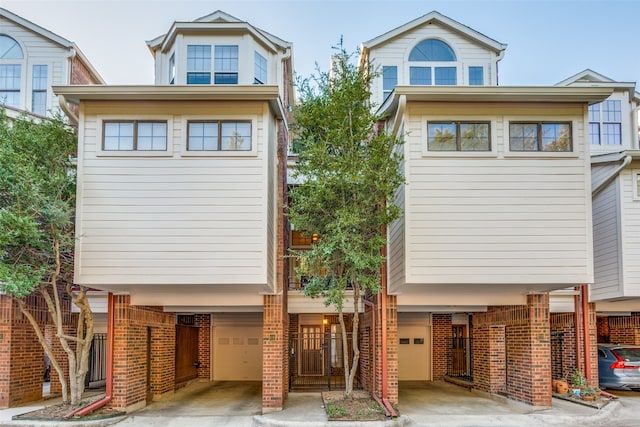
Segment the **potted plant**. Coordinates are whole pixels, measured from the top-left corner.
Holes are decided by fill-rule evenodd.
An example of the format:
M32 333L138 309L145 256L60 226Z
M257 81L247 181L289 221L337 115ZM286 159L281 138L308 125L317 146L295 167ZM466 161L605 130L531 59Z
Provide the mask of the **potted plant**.
M592 387L586 387L582 390L581 395L583 400L587 401L591 401L595 400L596 396L596 389Z
M587 380L584 376L582 372L576 369L574 371L572 375L572 386L573 392L574 394L579 396L584 388L587 387Z
M555 380L555 384L554 391L557 393L561 394L565 394L568 392L569 388L568 382L564 378L560 378L562 379Z

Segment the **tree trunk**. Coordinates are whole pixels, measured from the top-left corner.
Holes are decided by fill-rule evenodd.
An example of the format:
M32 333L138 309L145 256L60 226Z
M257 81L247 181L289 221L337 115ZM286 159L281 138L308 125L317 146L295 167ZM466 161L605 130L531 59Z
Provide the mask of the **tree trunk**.
M354 297L354 307L352 325L352 338L351 336L353 356L350 364L348 361L348 339L346 333L346 328L344 322L342 310L339 314L339 318L342 331L343 351L343 355L345 362L345 398L352 398L353 389L355 376L358 368L360 354L358 340L359 314L359 308L360 290L357 281L353 281Z

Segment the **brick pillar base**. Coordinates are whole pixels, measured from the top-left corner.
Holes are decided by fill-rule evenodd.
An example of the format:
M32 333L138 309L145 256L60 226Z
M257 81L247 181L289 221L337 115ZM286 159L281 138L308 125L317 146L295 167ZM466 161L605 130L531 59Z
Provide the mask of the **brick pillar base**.
M286 306L283 295L264 295L263 326L263 353L262 412L267 413L282 410L288 391L288 380L287 345L288 335L286 317Z
M433 348L432 352L433 356L432 371L433 380L443 380L447 372L447 365L450 354L452 331L452 314L432 314L432 334Z
M387 312L386 316L387 320L386 325L381 325L387 329L387 338L386 343L387 351L385 356L387 365L387 397L391 403L398 404L398 395L399 391L398 378L398 356L399 344L398 323L397 300L397 296L393 295L385 295L386 301Z
M198 355L198 359L200 366L198 369L198 378L209 380L211 377L211 314L195 314L195 326L199 327Z

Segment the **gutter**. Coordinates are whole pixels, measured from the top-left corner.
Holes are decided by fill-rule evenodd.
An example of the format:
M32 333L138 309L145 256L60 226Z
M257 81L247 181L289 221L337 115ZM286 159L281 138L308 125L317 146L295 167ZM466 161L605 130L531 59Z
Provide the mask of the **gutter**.
M585 372L585 376L588 380L591 379L591 362L589 324L588 299L588 284L581 285L580 294L582 306L583 326L584 335L583 336L584 354Z
M76 409L63 416L64 419L68 419L74 417L81 417L93 411L102 407L111 401L112 397L113 381L113 363L114 343L115 303L113 293L108 293L108 315L107 338L107 344L106 389L105 397L88 405Z
M58 94L57 96L59 104L59 105L62 110L73 123L72 124L76 126L79 124L79 119L75 114L69 107L68 103L64 95Z
M611 175L596 187L597 188L592 189L592 197L594 197L598 194L618 176L620 172L624 169L630 164L632 160L632 156L628 155L624 158L623 163L611 173Z

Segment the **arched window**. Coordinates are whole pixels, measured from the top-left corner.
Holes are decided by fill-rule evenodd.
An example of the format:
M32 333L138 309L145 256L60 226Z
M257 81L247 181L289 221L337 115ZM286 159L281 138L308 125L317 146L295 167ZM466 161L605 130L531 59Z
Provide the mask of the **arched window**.
M456 58L455 54L449 45L439 40L433 39L428 39L421 42L413 48L409 56L409 61L422 61L437 62L456 61Z
M14 107L20 107L20 97L23 51L17 42L12 38L4 34L0 34L0 104L3 104Z
M17 42L12 38L8 36L0 34L0 59L23 59L23 53L21 48Z
M457 85L457 68L454 63L451 65L441 64L447 62L456 62L456 56L453 50L449 45L442 41L434 39L428 39L420 42L412 49L409 55L409 62L415 63L410 66L409 80L411 85Z

